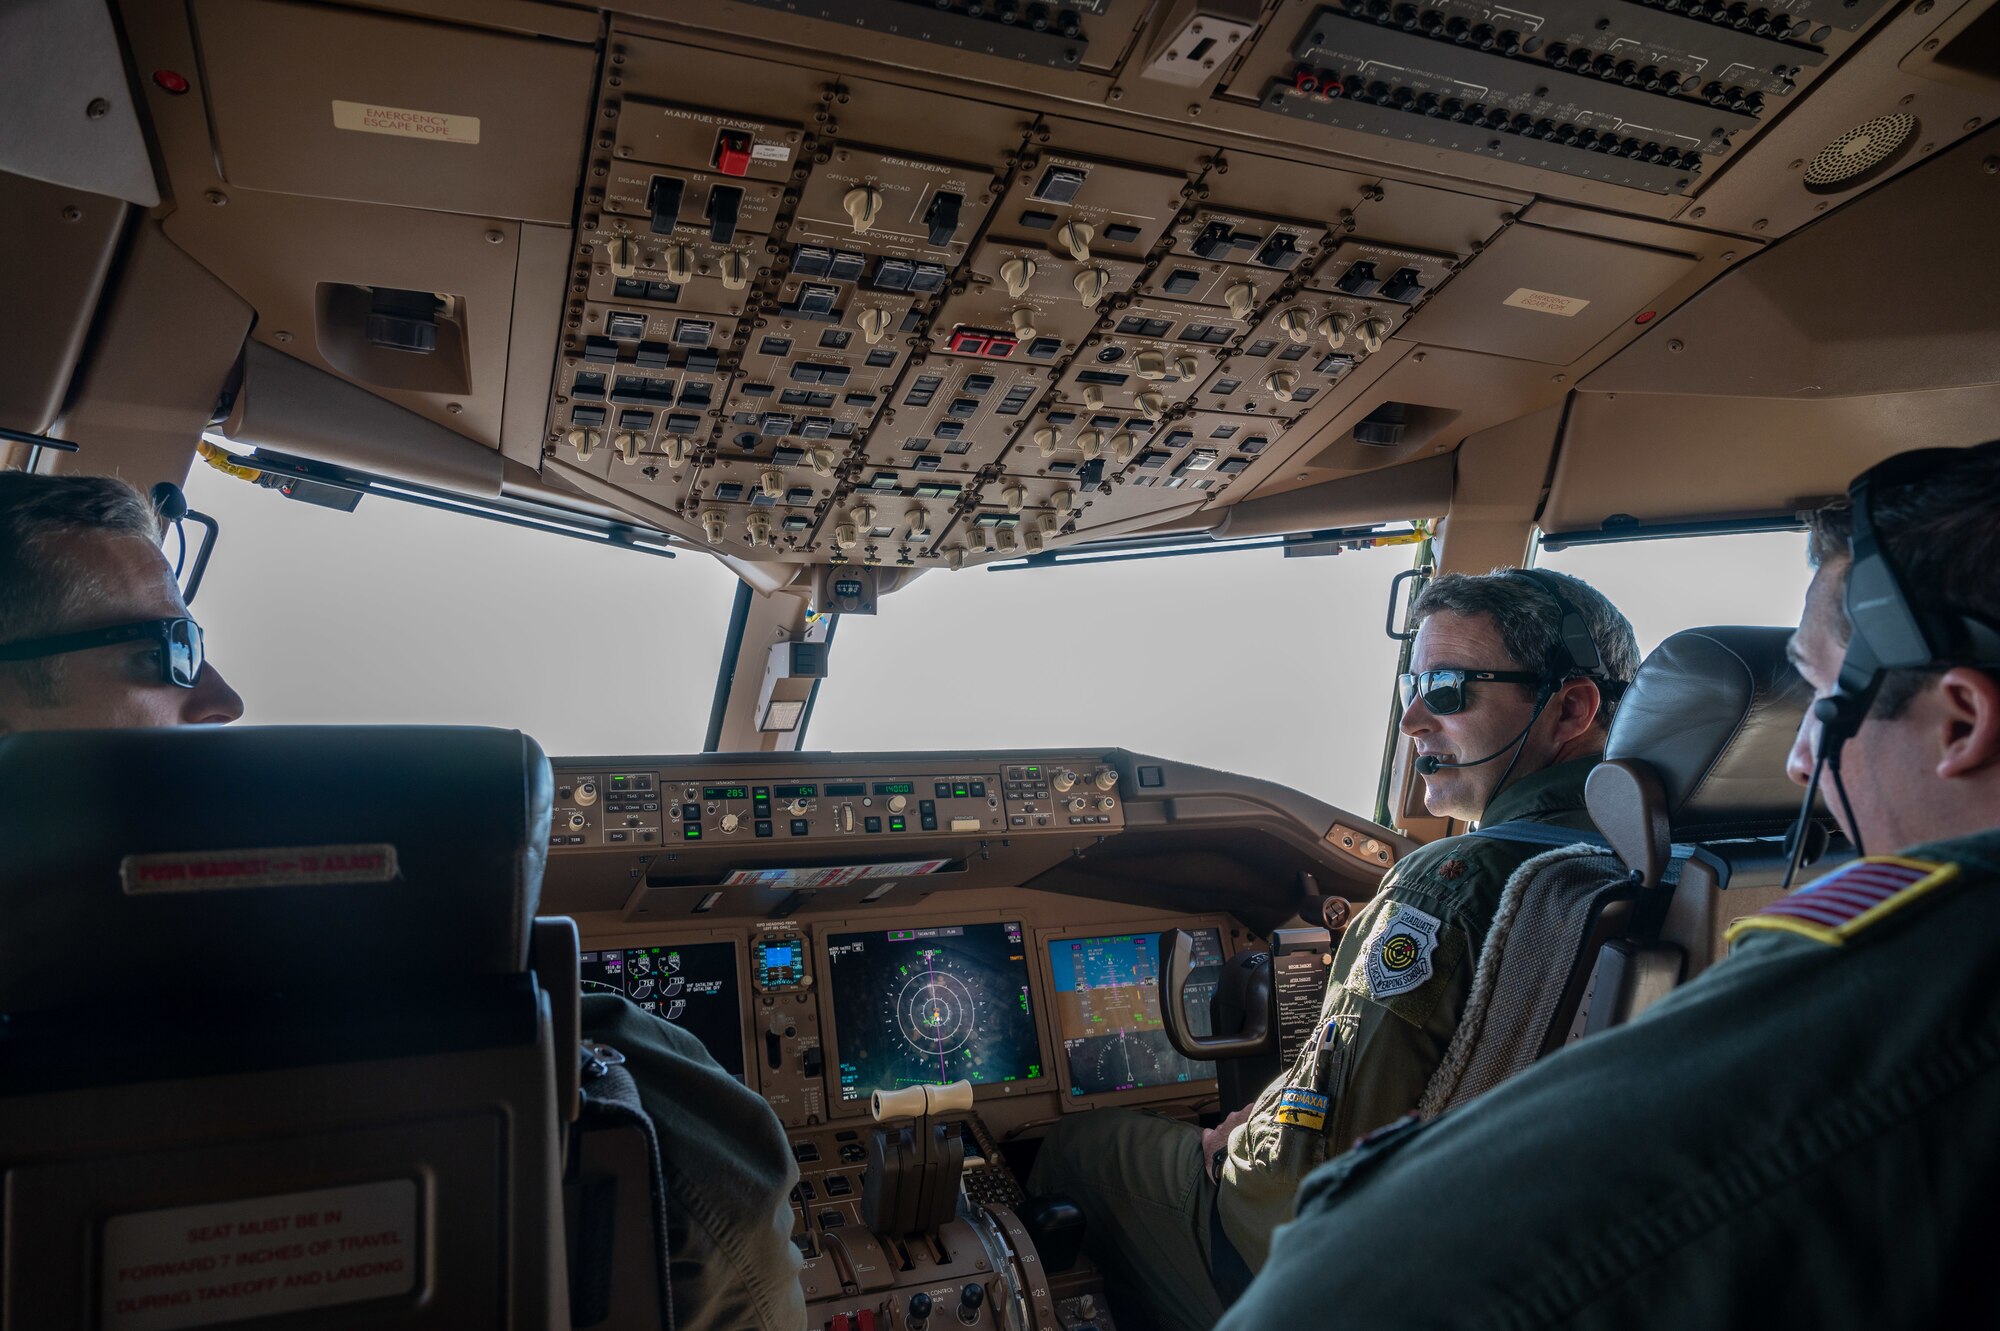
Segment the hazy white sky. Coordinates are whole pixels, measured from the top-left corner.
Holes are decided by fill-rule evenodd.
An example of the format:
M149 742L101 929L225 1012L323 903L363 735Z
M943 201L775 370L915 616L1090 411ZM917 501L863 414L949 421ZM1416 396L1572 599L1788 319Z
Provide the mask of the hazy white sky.
M881 616L842 622L806 742L815 750L1117 746L1273 779L1368 815L1389 720L1396 647L1382 632L1387 582L1411 560L1409 546L1290 561L1271 550L1010 573L930 573L883 601ZM246 722L424 722L511 726L535 736L551 754L656 754L700 749L736 579L717 562L689 554L669 561L370 497L351 515L285 499L198 465L186 488L191 506L219 518L223 534L195 607L214 658L247 700ZM1778 534L1595 547L1547 555L1541 563L1592 580L1632 618L1643 652L1675 629L1709 623L1794 623L1807 579L1801 534Z

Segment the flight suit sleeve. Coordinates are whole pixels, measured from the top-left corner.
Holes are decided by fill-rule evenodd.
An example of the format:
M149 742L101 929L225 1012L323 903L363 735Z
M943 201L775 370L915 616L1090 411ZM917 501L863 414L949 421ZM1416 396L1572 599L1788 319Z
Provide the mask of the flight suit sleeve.
M657 1131L666 1183L672 1296L679 1331L795 1331L806 1322L800 1256L789 1237L794 1223L789 1198L799 1176L783 1126L767 1103L724 1070L693 1035L612 995L586 995L582 1003L585 1035L619 1049Z
M1358 1138L1413 1111L1441 1064L1468 997L1483 921L1478 916L1483 900L1498 893L1485 891L1478 875L1498 872L1471 856L1429 856L1378 894L1351 924L1336 951L1317 1031L1283 1077L1264 1089L1247 1120L1231 1134L1224 1172L1224 1220L1253 1266L1260 1260L1272 1228L1290 1218L1296 1192L1305 1175Z

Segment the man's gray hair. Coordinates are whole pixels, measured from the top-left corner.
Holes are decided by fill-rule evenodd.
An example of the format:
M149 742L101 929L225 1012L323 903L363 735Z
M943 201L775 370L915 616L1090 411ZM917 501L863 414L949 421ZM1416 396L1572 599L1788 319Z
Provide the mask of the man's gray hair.
M1562 611L1544 581L1552 582L1583 619L1610 679L1629 685L1641 661L1631 622L1601 593L1578 578L1548 570L1537 570L1531 575L1503 567L1486 574L1447 573L1430 581L1412 608L1417 623L1440 611L1490 617L1499 629L1506 651L1523 670L1539 673L1552 683L1578 676L1562 641ZM1608 727L1615 705L1615 698L1605 697L1595 721ZM1472 668L1486 664L1467 662Z
M62 549L64 538L92 532L136 536L155 543L161 535L160 522L149 500L130 484L117 478L82 476L45 476L0 470L0 645L58 633L106 589ZM0 664L1 669L20 681L33 703L55 706L60 696L60 658Z

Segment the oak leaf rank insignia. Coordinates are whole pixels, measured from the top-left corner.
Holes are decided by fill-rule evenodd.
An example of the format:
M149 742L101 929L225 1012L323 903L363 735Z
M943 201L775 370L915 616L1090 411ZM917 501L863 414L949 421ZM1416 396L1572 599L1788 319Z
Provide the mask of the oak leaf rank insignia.
M1433 957L1439 942L1443 921L1405 903L1397 902L1390 906L1376 935L1366 946L1366 975L1371 995L1379 1000L1406 993L1423 985L1434 974Z

